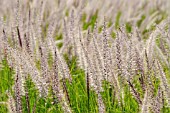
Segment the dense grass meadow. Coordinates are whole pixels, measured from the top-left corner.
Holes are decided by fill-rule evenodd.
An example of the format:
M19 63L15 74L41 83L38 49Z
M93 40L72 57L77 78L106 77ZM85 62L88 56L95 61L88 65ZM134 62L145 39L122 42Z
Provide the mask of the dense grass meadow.
M170 113L170 0L0 0L0 113Z

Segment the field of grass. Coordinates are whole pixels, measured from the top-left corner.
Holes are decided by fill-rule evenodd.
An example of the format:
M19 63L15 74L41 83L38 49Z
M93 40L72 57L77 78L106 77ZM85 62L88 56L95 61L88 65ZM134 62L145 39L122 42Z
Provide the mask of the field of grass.
M170 113L170 16L169 12L170 8L170 1L168 0L86 0L0 0L0 91L0 113Z

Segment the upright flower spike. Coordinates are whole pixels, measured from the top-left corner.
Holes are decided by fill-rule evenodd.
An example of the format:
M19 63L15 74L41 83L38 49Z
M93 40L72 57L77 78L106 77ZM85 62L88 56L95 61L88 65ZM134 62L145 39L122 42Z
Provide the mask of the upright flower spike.
M162 100L163 96L162 98L161 88L159 86L158 89L157 96L152 99L151 102L151 106L150 104L152 112L156 113L160 113L162 108L163 108Z
M48 54L45 47L44 46L41 46L39 47L40 51L40 55L41 53L40 57L41 69L43 79L47 82L48 82L48 67L47 54ZM42 43L42 45L43 45L43 44ZM44 45L45 45L45 44L44 43Z
M87 49L87 51L90 47L91 38L90 27L87 32L87 36L85 40L85 46Z
M127 51L128 57L127 61L127 65L128 77L127 76L128 80L129 81L130 81L132 77L132 63L133 59L131 58L133 58L132 53L132 42L130 38L129 46Z
M115 92L115 97L120 101L121 96L120 95L120 86L119 82L118 77L114 71L115 63L113 55L114 54L113 50L114 48L114 44L111 45L111 48L110 53L111 51L110 55L111 57L110 64L111 64L110 68L111 72L111 77L110 75L109 82L110 80L112 85L113 84Z
M140 75L140 77L139 81L142 87L143 91L145 91L145 86L146 88L144 78L144 70L142 62L142 60L139 53L135 47L135 51L134 49L135 53L135 61L137 69L137 71L136 69L137 73L135 73Z
M98 93L98 108L99 106L98 110L99 108L98 112L101 113L105 113L106 111L105 110L105 106L103 102L102 97L100 93Z
M64 34L63 41L63 46L60 51L61 51L61 53L65 52L66 49L69 48L71 40L69 36L67 25L65 18L63 21L64 25L63 34Z
M27 73L25 74L30 74L30 75L32 79L35 84L35 85L38 89L41 95L43 93L43 89L47 95L48 90L47 92L47 87L45 83L44 79L41 78L40 74L35 65L35 63L31 57L23 51L22 52L17 50L10 47L8 47L8 54L10 54L10 58L12 59L13 63L14 66L16 67L21 67L20 69L22 70L20 71Z
M85 69L85 63L84 59L85 59L82 48L81 49L81 45L80 42L81 44L80 39L82 39L82 35L81 30L79 25L79 37L78 35L79 39L78 41L79 43L78 42L79 46L78 44L79 50L79 55L80 67L83 69Z
M141 108L141 113L148 113L148 91L146 89L144 97Z
M121 79L119 80L120 88L119 93L121 94L120 99L122 100L119 100L119 104L122 105L120 104L124 104L124 90L123 89L125 82L126 77L124 72L122 71L124 71L123 68L123 63L124 63L122 59L122 54L123 56L122 51L122 46L121 37L122 39L121 35L122 35L118 30L116 41L116 62L115 60L117 68L116 73L117 75L116 76Z
M91 35L90 28L88 29L88 31L87 31L87 35L83 41L83 38L79 40L81 40L80 43L82 44L82 46L85 49L85 52L87 52L86 54L87 54L87 55L89 58L92 58L93 57L93 51L91 46L91 37L92 35ZM89 59L91 63L92 66L94 64L93 61L92 61L93 59ZM84 42L83 42L84 41ZM85 53L84 53L85 54ZM87 65L86 66L87 66ZM93 67L94 68L94 67ZM86 69L86 68L85 69Z
M8 92L8 99L9 97L8 102L8 109L10 113L16 113L16 110L15 101L11 94Z
M6 41L8 41L5 30L3 28L3 39L2 40L3 44L4 48L3 46L4 51L3 51L6 59L7 55L7 48L8 42Z
M102 79L104 79L104 75L103 70L104 72L103 68L104 68L103 58L102 60L103 56L102 58L102 52L99 48L99 44L97 42L97 34L98 36L97 29L97 22L95 23L94 32L92 38L92 43L94 51L94 52L96 59L97 65L99 69L99 76L101 73L102 76L100 77L103 77Z
M62 76L64 79L68 78L70 83L72 82L72 79L69 68L65 61L64 62L64 58L59 54L59 51L58 53L59 63L61 67L60 68L61 74L62 72Z
M128 82L127 80L128 84L130 87L132 91L131 92L136 100L137 100L138 104L141 105L142 103L140 96L140 93L137 92L133 84L128 80Z
M53 67L54 75L52 77L53 90L55 95L57 96L58 101L61 101L62 99L59 95L59 94L60 90L59 92L60 83L58 73L59 75L58 70L59 67L57 66L59 65L58 58L56 51L55 52L55 57Z
M153 94L154 89L152 88L154 88L151 77L152 70L151 65L149 62L150 62L148 56L147 52L146 51L145 49L145 54L147 69L146 68L147 72L146 70L147 73L145 74L145 76L146 74L145 79L147 82L144 83L146 83L146 87L149 89L151 90L148 90L148 94L150 95Z
M16 12L16 18L15 16L16 20L16 26L19 26L20 14L20 0L17 0L16 9L14 10L16 10L15 14Z
M109 69L110 63L110 59L111 61L110 54L108 41L108 37L106 29L106 23L104 18L103 32L103 46L102 51L103 55L104 69L103 68L104 75L104 79L107 80L108 80L108 79L110 72L110 67Z
M20 82L21 78L20 71L18 68L17 70L15 84L15 94L16 108L16 112L18 113L22 113L22 104L21 101L22 103L21 98L21 91L20 84L21 80Z
M116 62L118 75L121 75L122 73L122 65L121 52L121 44L120 40L121 42L120 37L120 33L118 32L116 40Z
M88 112L89 110L90 102L89 104L90 100L90 89L89 76L88 70L87 68L86 77L86 84L87 96L87 102Z
M50 52L52 55L52 59L54 59L55 54L54 56L55 52L54 54L55 50L54 45L53 43L56 43L55 40L53 40L54 42L51 42L51 38L52 40L55 33L56 28L56 24L54 20L54 23L53 21L49 24L48 28L47 33L46 39L45 37L45 42L46 46L45 46L48 51L48 55Z
M97 87L96 86L96 91L102 92L103 91L102 86L102 81L104 80L102 76L102 75L99 70L100 70L97 62L95 54L93 54L89 57L93 57L90 59L91 65L92 68L93 66L93 76L92 77L94 82ZM92 51L95 51L93 49L95 48L92 48Z
M30 44L30 40L28 35L26 34L24 35L25 45L26 45L25 48L26 52L31 56L32 52L31 51Z
M44 11L43 7L44 3L45 2L41 1L40 9L39 10L37 18L38 18L37 21L37 27L36 25L37 29L37 34L36 34L39 42L40 40L41 42L42 34L42 30L41 26L42 28L43 15Z
M32 12L31 14L30 4L29 6L28 19L26 31L27 31L24 36L25 44L25 48L28 53L30 56L31 57L33 57L34 51L33 53L34 49L34 45L33 41L32 28L31 30L32 26L31 21L31 16Z
M65 96L63 92L64 92L61 85L60 86L59 73L59 67L60 69L59 65L59 61L58 54L55 50L55 57L53 67L54 75L52 77L52 86L54 93L62 107L64 112L67 113L71 113L72 112L65 98ZM68 97L67 97L68 101L69 101ZM69 95L65 95L67 96L68 96Z
M162 67L160 63L159 62L158 60L157 63L160 73L159 71L159 74L161 82L161 87L165 93L165 96L168 102L168 106L170 106L170 88L168 82L168 81Z
M20 0L17 0L17 2L15 8L15 24L14 29L15 27L14 32L15 30L14 34L14 38L15 37L17 41L16 40L17 45L15 45L16 47L22 49L23 43L21 32L21 29L23 22L21 18L22 18L21 9L21 4Z
M66 78L68 78L70 83L72 82L72 78L68 67L64 60L64 59L61 58L59 52L58 54L56 50L55 49L56 58L58 55L58 62L61 67L57 67L59 68L61 73L60 73L62 76L62 81L63 85L62 83L63 87L62 85L63 89L63 94L65 91L67 100L70 104L70 98L68 92L68 90L66 84Z
M61 53L57 50L55 46L55 42L53 38L51 37L49 37L49 41L51 44L54 52L57 54L58 58L59 62L58 60L59 65L61 65L59 69L60 73L61 71L61 76L65 77L63 78L68 78L71 83L72 79L69 68L64 59Z
M64 32L63 30L64 33L65 38L64 36L64 42L67 42L69 40L69 36L67 26L66 19L63 20L64 26Z
M87 49L86 50L84 45L86 44L83 44L81 36L79 39L80 43L80 48L81 46L84 57L85 61L85 62L86 76L88 72L89 78L88 76L89 80L89 84L92 88L93 86L96 91L97 88L96 83L97 82L95 81L100 82L95 79L96 75L95 77L95 71L92 61L89 56L89 52L88 54ZM87 79L87 76L86 77Z
M71 12L71 16L70 20L71 18L70 23L70 36L72 41L73 51L73 52L76 57L77 53L76 54L77 50L76 40L75 33L75 23L74 10L72 10Z
M17 31L19 44L20 48L22 49L23 45L20 32L18 25L17 27Z
M36 54L37 50L36 49L37 43L41 43L36 41L39 39L36 38L36 34L33 26L32 23L29 30L30 32L29 31L30 41L30 46L32 54L32 58L33 57L35 61L36 58L36 60L40 57L36 56L37 52Z

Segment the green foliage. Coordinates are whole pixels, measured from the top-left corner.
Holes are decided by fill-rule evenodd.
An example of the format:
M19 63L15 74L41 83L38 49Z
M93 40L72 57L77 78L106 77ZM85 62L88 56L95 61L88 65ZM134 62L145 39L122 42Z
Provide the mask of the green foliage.
M22 86L25 91L21 93L22 113L64 113L62 103L65 101L73 113L99 113L98 96L101 94L106 113L137 113L141 112L141 104L148 89L149 98L153 99L158 96L159 88L163 96L166 91L161 87L168 86L170 83L170 68L168 63L170 62L169 33L170 27L168 21L168 8L166 4L168 0L163 2L152 3L152 1L147 0L144 2L132 2L127 1L119 2L119 0L112 2L104 3L107 1L97 1L96 6L91 7L91 3L96 4L87 0L81 2L78 0L64 2L60 0L41 2L34 2L31 0L26 3L20 2L19 1L12 6L16 11L11 10L9 5L3 7L0 13L2 17L0 21L0 38L2 42L0 46L0 55L4 51L13 64L18 62L17 56L23 60L25 58L19 53L25 51L26 47L33 51L31 55L36 56L36 57L28 56L30 61L23 61L31 64L34 63L40 74L42 74L41 65L41 60L37 56L40 44L45 44L50 45L47 36L51 29L50 29L49 25L54 24L54 31L51 35L55 42L55 46L60 50L66 42L63 42L63 25L62 20L65 19L67 20L65 24L68 28L68 37L70 37L70 31L75 33L76 49L72 43L71 41L69 47L65 49L69 54L59 54L64 56L65 62L63 60L59 61L62 56L61 56L55 61L60 63L55 68L59 68L58 72L59 74L59 83L52 80L57 71L54 72L54 57L51 50L47 47L46 49L48 65L48 78L43 80L46 82L48 93L47 95L37 89L36 85L33 81L34 75L25 75L22 65L17 64L18 67L11 68L8 64L7 58L0 63L0 113L9 113L9 94L14 99L14 103L16 106L16 98L14 86L15 81L14 77L15 73L13 68L22 68ZM103 90L100 92L96 91L93 87L87 86L93 84L90 80L88 85L87 77L88 71L79 67L79 61L84 64L88 64L88 69L92 67L95 69L90 70L90 74L95 74L91 76L97 76L109 74L109 77L115 74L117 84L103 80L102 85ZM90 35L94 36L93 30L97 21L100 24L106 15L106 27L107 35L113 39L109 39L105 38L103 41L102 25L98 25L98 34L94 44L92 39L86 39L86 32L90 27ZM163 86L160 85L163 80L159 78L160 74L152 61L158 61L160 62L168 82L168 85L164 82ZM167 97L165 94L162 99L163 107L160 113L170 113L170 108L167 102ZM65 65L59 65L63 63L67 63L72 79L71 83L68 79L60 74L67 69ZM59 91L54 91L54 85L57 85L58 83L63 92L63 99L60 100L54 93ZM21 35L21 42L23 43L23 47L17 46L19 35ZM156 44L147 39L152 36L156 39ZM74 16L74 26L71 26L69 22L72 18ZM84 31L79 32L77 24L80 24ZM21 34L16 34L16 26L18 26ZM133 93L137 94L141 103L137 102L136 97ZM120 33L120 37L115 41L117 33ZM69 27L74 27L75 30L71 31ZM80 38L78 33L82 33L82 37ZM145 49L148 55L144 56ZM73 55L75 49L77 56ZM156 49L159 50L156 54L154 53ZM55 8L53 3L58 4ZM162 52L159 57L156 55ZM136 32L134 27L138 27ZM89 60L89 62L84 62L84 60ZM126 32L118 32L120 30L124 31ZM130 79L127 78L129 73ZM70 12L74 12L72 16ZM24 34L27 38L23 38ZM87 56L83 55L87 52ZM109 12L114 11L113 14ZM159 31L155 29L160 28Z
M34 105L37 103L38 99L38 94L39 96L38 91L35 87L34 83L33 83L31 78L30 77L29 75L28 77L25 81L25 89L29 90L28 91L28 95L29 97L30 109L31 107L30 111L33 111ZM26 100L26 96L23 96L22 99L23 112L26 113L27 113L28 109L27 108Z
M102 31L102 27L101 25L98 29L98 32L101 33Z
M63 43L61 42L57 44L58 49L60 49L63 45Z
M8 113L8 110L6 105L4 104L0 104L0 113Z
M115 24L115 29L118 29L120 27L119 23L121 15L122 15L121 11L120 10L117 14Z
M68 18L69 14L69 9L67 9L65 13L65 17L66 15Z
M7 101L8 97L7 94L8 92L12 92L12 87L14 83L14 79L13 76L14 72L13 71L9 66L7 63L8 62L4 59L2 62L2 67L0 71L0 102L3 101Z
M116 34L113 30L111 34L111 35L114 40L116 38Z
M71 84L67 81L67 85L70 98L71 106L72 110L76 113L96 113L98 109L97 103L97 99L96 95L93 90L90 90L90 96L88 99L87 92L86 83L85 72L81 69L78 67L77 66L77 61L76 57L73 57L70 61L67 55L65 53L65 58L68 64L71 71L72 78L73 80Z
M107 25L108 28L112 26L113 22L110 20L108 23L108 27Z
M84 22L86 22L86 17L87 17L86 13L83 13L82 18L81 16L81 21Z
M83 24L83 30L87 30L89 27L90 25L92 29L92 31L93 31L95 24L96 21L98 16L98 9L95 14L91 16L90 21L88 22L84 21L86 20L86 14L84 14L82 18Z
M62 32L61 34L55 36L57 37L54 39L58 40L62 40L63 38Z
M144 98L144 93L142 89L142 87L139 81L137 80L139 80L141 76L139 75L138 75L134 77L132 83L134 86L136 90L140 95L141 98Z
M36 68L39 70L41 70L41 66L40 61L39 59L37 62L36 60Z
M131 113L135 113L139 112L139 107L137 102L133 97L130 92L129 87L127 84L124 88L125 95L124 96L124 101L123 99L121 103L119 103L115 96L116 91L115 93L114 88L109 82L105 81L103 83L104 92L101 93L106 107L106 112L109 113L115 112L118 113L128 113L126 112ZM125 103L122 103L123 101Z
M14 72L13 71L9 66L7 63L8 62L4 59L0 65L2 65L2 68L0 70L0 113L6 113L8 111L7 106L5 103L7 101L8 97L7 93L9 92L12 93L13 91L12 92L12 87L14 83L14 79L13 76Z
M64 57L68 65L73 79L71 83L67 80L66 79L66 84L70 101L70 106L74 113L97 113L98 111L97 99L97 95L93 89L90 89L90 96L88 97L87 91L86 78L84 70L83 70L77 66L77 58L73 56L74 57L70 57L66 54L65 53ZM104 91L101 94L106 108L106 112L109 113L115 112L118 113L137 113L141 110L139 110L139 105L130 92L130 87L127 85L124 86L124 100L121 100L121 103L119 103L115 96L115 93L114 86L110 83L106 81L103 81L103 87ZM28 90L29 104L30 108L30 112L36 111L34 112L39 113L63 113L63 111L61 105L55 101L56 99L53 93L52 87L50 86L49 88L49 92L47 96L47 97L40 96L40 92L36 89L35 85L32 81L31 76L30 78L29 74L25 81L24 88ZM3 66L0 72L1 77L0 79L1 93L0 102L6 102L8 97L7 98L6 92L7 90L11 91L12 89L12 85L14 84L13 75L14 73L7 64L6 60L3 60L2 64ZM132 83L140 94L141 98L143 98L144 94L144 93L140 84L138 80L140 76L138 75L132 80L134 80ZM150 72L151 76L151 78L154 88L155 96L156 96L160 82L155 76L151 75L154 73ZM28 113L28 109L27 104L26 95L22 95L22 101L23 113ZM0 112L5 113L8 111L5 104L0 104ZM163 113L169 113L170 109L165 104L162 110ZM164 68L165 73L169 76L169 72L168 68Z
M132 27L130 23L128 21L126 24L126 31L127 33L131 33L132 31Z
M57 35L56 34L55 40L62 40L63 38L62 32L61 34ZM63 42L59 42L61 43L57 43L57 46L59 50L63 45Z
M36 89L34 83L33 83L31 78L30 77L29 75L28 78L26 80L25 85L25 89L28 89L29 104L30 108L30 112L34 112L33 111L37 113L54 113L54 111L58 113L63 113L62 109L61 111L61 107L60 105L56 103L54 105L54 100L53 96L52 91L53 90L49 89L49 93L47 97L46 98L42 96L40 97L38 90ZM23 109L23 113L28 113L28 109L27 104L26 96L22 96L22 103Z
M139 28L144 20L145 20L146 16L144 15L142 15L140 20L137 21L137 25Z
M164 66L164 71L167 78L169 85L170 83L170 68Z

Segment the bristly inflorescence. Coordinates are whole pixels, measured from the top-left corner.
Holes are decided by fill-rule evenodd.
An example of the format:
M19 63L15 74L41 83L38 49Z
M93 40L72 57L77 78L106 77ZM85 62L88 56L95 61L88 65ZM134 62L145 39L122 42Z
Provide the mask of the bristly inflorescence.
M170 4L169 0L156 0L152 1L144 0L130 0L132 2L120 0L92 0L88 1L82 0L24 0L15 0L11 1L7 0L0 0L0 83L0 94L0 103L7 104L8 111L12 113L33 112L63 112L65 113L80 112L86 113L95 112L103 113L118 112L139 112L143 113L152 112L157 113L169 111L170 103L170 88L169 84L170 68L170 22L168 13ZM29 86L25 85L30 78Z

